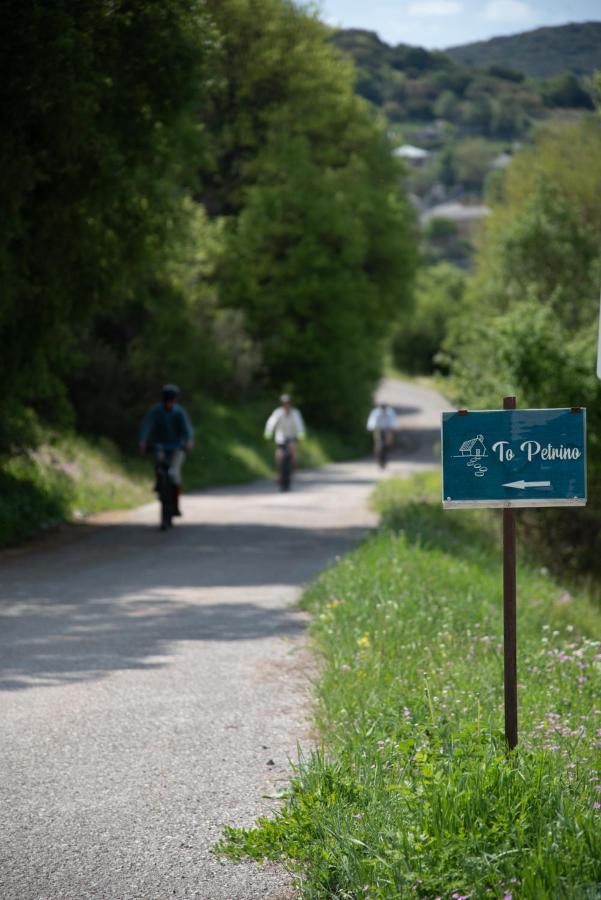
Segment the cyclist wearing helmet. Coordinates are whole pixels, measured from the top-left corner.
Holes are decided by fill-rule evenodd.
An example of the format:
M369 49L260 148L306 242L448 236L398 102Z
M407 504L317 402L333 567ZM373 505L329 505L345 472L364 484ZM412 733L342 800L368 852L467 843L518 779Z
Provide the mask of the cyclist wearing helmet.
M275 458L277 468L279 468L284 448L288 443L294 465L296 465L297 450L296 445L298 440L305 437L305 427L300 411L292 406L291 399L287 393L280 396L281 406L275 409L270 416L265 426L264 436L269 439L274 436L276 445Z
M175 384L165 384L162 389L162 402L151 407L144 419L140 430L139 441L140 452L145 453L148 447L155 449L158 454L166 453L169 464L169 475L175 487L176 503L175 515L180 517L179 500L181 488L181 470L186 454L193 447L193 430L187 411L178 403L179 389Z

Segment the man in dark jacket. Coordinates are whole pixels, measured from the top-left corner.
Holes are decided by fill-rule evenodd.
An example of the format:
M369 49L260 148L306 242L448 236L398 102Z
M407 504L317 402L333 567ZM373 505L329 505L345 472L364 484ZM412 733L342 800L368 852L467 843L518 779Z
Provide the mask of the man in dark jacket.
M193 430L187 411L178 403L179 388L172 384L165 384L162 389L162 402L151 407L144 419L140 430L139 443L141 452L145 453L148 447L155 449L158 454L165 454L169 464L169 475L175 486L176 502L175 516L180 516L179 499L181 488L181 469L187 453L193 447Z

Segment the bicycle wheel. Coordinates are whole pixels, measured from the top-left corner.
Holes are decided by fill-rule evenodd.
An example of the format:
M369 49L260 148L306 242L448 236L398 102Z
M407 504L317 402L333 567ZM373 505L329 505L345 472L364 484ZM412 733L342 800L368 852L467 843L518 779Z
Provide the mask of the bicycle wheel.
M160 528L164 531L172 526L172 512L173 508L172 501L172 486L168 475L166 471L161 471L159 478L159 482L160 516Z
M288 491L290 488L292 469L292 458L290 452L284 452L280 465L280 487L282 491Z

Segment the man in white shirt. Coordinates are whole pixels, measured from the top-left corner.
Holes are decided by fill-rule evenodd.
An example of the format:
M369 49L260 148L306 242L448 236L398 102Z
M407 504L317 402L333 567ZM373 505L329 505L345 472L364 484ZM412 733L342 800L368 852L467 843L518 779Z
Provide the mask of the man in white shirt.
M392 445L393 441L393 435L396 425L396 416L393 408L383 403L381 403L371 411L367 421L367 430L373 432L374 446L374 452L378 460L381 467L385 468L387 451Z
M294 465L296 465L297 451L297 441L305 437L305 428L302 416L298 409L294 408L291 403L291 397L287 394L283 394L280 398L281 406L275 409L270 416L265 426L264 437L269 438L274 437L276 446L275 459L277 468L279 469L284 447L288 444Z

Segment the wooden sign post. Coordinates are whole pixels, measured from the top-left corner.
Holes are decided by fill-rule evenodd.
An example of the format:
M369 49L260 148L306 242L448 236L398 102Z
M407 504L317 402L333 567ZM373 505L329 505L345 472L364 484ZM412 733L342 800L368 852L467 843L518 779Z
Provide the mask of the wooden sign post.
M518 734L517 691L517 632L516 597L517 593L516 576L516 532L515 513L512 508L503 508L503 599L504 621L504 689L505 711L505 735L510 751L517 746ZM516 399L513 395L503 399L503 409L516 409Z
M502 410L470 411L465 409L442 414L443 508L498 507L503 508L503 575L505 734L509 750L516 748L518 739L516 602L516 526L514 509L519 507L582 506L586 504L586 410L580 407L539 410L518 410L515 396L504 397Z

